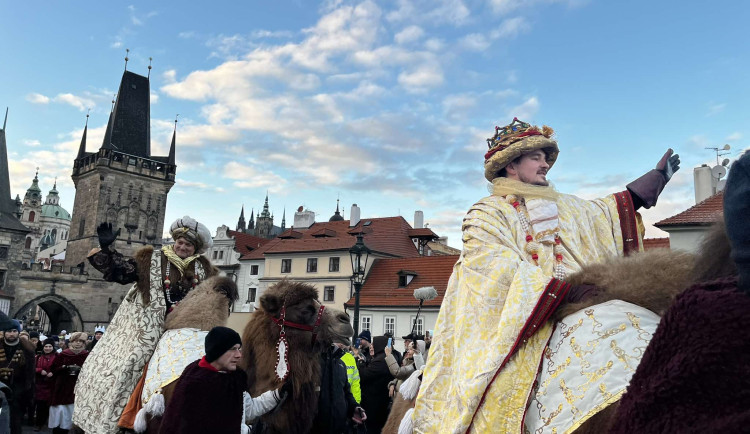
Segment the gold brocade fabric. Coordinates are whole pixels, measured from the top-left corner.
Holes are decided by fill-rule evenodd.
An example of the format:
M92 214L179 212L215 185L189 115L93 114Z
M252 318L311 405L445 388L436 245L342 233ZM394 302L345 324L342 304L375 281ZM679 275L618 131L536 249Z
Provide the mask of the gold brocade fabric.
M415 433L462 433L466 431L485 391L487 395L471 427L473 432L519 432L523 427L523 414L552 326L548 323L512 356L487 391L488 386L511 349L523 326L553 275L555 260L551 245L542 245L539 255L539 266L533 265L530 255L525 252L526 236L515 209L501 197L491 196L481 200L470 209L462 225L464 249L454 268L438 318L433 342L413 417ZM598 262L608 257L622 255L623 243L617 206L613 195L592 201L558 193L557 200L564 266L567 273L576 272L582 265Z
M195 254L184 259L181 258L174 252L172 244L167 246L163 246L161 250L170 263L171 263L180 271L181 275L184 275L185 271L192 261L198 258L201 254Z

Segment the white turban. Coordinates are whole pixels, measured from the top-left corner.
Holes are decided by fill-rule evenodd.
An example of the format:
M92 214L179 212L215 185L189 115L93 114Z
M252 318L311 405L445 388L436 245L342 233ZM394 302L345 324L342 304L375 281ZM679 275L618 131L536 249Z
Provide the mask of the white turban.
M213 241L211 234L207 227L189 216L185 216L174 221L170 227L170 233L175 240L181 237L184 237L194 245L197 253L202 254L212 247Z

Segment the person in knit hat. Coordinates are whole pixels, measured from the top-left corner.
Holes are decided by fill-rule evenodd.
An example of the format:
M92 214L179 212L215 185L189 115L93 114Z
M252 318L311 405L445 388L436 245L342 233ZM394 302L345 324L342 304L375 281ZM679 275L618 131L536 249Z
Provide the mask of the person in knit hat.
M33 390L35 367L35 348L26 334L20 335L22 328L19 321L15 319L9 319L4 313L0 312L0 324L4 325L4 335L0 349L0 381L10 387L12 393L9 398L10 406L10 430L11 434L21 433L24 414L33 400Z
M125 257L114 248L121 231L108 223L101 223L97 229L100 248L91 250L88 257L89 263L103 274L106 281L133 285L129 295L123 300L103 336L98 340L80 375L77 385L74 423L87 432L116 432L118 428L133 429L137 408L125 407L130 403L138 403L137 399L129 399L137 391L136 386L164 330L165 319L173 307L201 282L219 272L204 254L212 245L211 235L206 226L186 215L170 224L170 231L175 243L156 249L149 245L136 251L133 257Z
M635 210L654 206L664 186L679 167L679 157L670 149L659 159L655 168L624 187L622 191L592 201L557 192L550 184L547 176L561 154L551 127L540 127L515 119L509 125L495 128L494 136L487 139L488 150L484 155L484 171L491 193L471 207L462 224L463 251L454 268L441 308L413 417L414 430L420 432L523 432L524 413L539 363L554 329L549 317L562 302L580 300L590 295L596 288L571 287L564 277L585 265L600 262L607 258L642 250L642 226ZM479 359L472 358L479 348L492 348Z
M166 407L161 424L160 432L189 434L208 433L239 433L248 432L244 425L274 408L291 387L291 383L285 383L281 389L268 391L253 399L247 392L247 374L237 365L243 355L240 350L242 343L238 333L228 327L215 327L206 335L205 342L206 355L186 367L180 376L172 396Z
M664 315L620 403L609 433L660 433L665 432L730 433L748 432L750 425L750 320L750 189L750 153L746 153L731 166L724 193L724 217L726 232L731 248L731 258L718 255L720 260L734 262L737 268L728 276L726 265L716 262L713 278L697 283L678 295ZM717 255L716 249L708 249L711 244L709 235L703 245L697 260L711 263Z

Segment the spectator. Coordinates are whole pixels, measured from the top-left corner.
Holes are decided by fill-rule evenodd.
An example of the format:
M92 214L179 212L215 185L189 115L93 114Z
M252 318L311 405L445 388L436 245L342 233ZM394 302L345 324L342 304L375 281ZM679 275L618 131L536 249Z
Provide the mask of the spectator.
M159 432L167 434L176 433L186 434L197 433L242 433L242 425L266 413L274 408L291 386L289 382L284 384L281 389L268 391L252 399L247 392L247 374L237 365L242 356L240 336L233 330L225 327L214 327L205 338L206 355L187 366L182 373L164 413Z
M363 411L353 396L347 376L347 367L341 358L346 354L339 344L334 344L321 354L321 382L318 409L311 432L337 434L348 432L348 426L347 421L353 417L359 423L366 419L361 417Z
M366 367L360 369L360 373L362 393L362 406L368 413L366 424L367 432L371 434L380 432L385 423L388 413L389 396L388 395L388 384L392 378L385 360L386 356L385 351L387 340L386 336L378 336L373 339L372 348L373 358Z
M22 328L18 320L10 320L3 314L5 321L1 321L5 330L0 359L0 381L9 386L12 392L9 398L10 404L10 434L21 434L22 428L23 416L33 397L34 365L34 348L28 338L27 334L19 338L19 334Z
M70 335L69 347L56 356L51 366L52 378L54 383L50 400L50 408L48 425L52 430L53 434L66 433L72 426L72 418L75 398L74 389L81 368L89 353L85 349L88 336L86 332L75 332Z
M341 359L346 367L347 377L351 392L358 405L361 401L361 392L359 372L355 358L351 353L345 351L346 347L345 345L336 343L335 345L342 350Z
M372 339L370 330L364 330L358 336L360 341L359 350L359 363L362 364L367 365L371 359L371 346Z
M422 339L415 341L410 341L401 366L398 365L394 357L390 352L390 348L386 347L385 351L387 363L391 374L394 378L389 384L389 397L394 398L404 380L408 379L414 371L423 367L425 363L423 356L425 349L425 343ZM416 342L416 348L414 345Z
M96 325L93 340L90 341L87 345L87 349L88 351L92 351L93 349L102 337L106 329L104 326L102 326Z
M48 339L43 342L43 347L42 354L37 356L36 365L35 396L36 410L35 431L40 431L42 426L48 424L50 401L54 381L52 378L53 375L51 371L52 364L57 355L54 346L54 340Z

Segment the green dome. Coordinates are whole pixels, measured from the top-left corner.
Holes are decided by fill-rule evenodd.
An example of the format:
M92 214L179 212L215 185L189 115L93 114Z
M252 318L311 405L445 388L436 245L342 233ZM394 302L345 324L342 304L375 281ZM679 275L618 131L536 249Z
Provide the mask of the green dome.
M70 221L71 217L70 213L63 208L59 205L55 204L44 204L42 207L42 217L46 217L64 219Z

